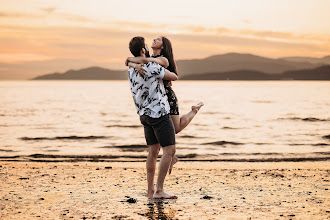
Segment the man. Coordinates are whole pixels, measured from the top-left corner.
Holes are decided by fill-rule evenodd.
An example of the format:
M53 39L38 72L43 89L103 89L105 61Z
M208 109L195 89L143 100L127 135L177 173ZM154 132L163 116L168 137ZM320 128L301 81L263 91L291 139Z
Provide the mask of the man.
M167 70L155 62L150 62L145 65L146 71L146 76L141 76L134 68L130 67L128 71L128 79L129 77L131 91L137 112L140 116L141 123L144 127L145 138L148 146L148 155L146 163L148 188L147 195L150 198L178 199L178 197L172 194L165 192L163 188L165 178L176 149L175 144L175 131L173 123L169 114L170 109L164 87L163 83L163 79L173 81L177 80L177 75ZM143 37L135 37L130 40L129 48L132 54L136 57L140 56L149 57L149 51L147 46ZM156 189L154 187L154 178L157 159L161 146L163 150L163 154L160 161Z

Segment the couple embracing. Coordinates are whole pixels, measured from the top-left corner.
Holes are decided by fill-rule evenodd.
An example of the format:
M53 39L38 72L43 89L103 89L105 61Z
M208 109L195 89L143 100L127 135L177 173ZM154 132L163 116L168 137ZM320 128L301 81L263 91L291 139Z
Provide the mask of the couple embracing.
M148 198L160 199L178 199L176 195L164 191L164 181L167 173L171 174L173 166L178 160L176 156L175 135L184 129L191 121L198 111L203 106L203 102L191 107L191 111L184 115L179 116L178 102L177 98L171 86L171 82L178 79L176 64L173 57L172 46L170 41L165 37L158 37L154 39L151 47L153 50L153 54L150 58L148 47L143 37L138 36L131 39L129 44L129 48L134 57L127 58L126 65L129 66L128 75L131 91L136 109L144 129L145 138L148 146L148 155L146 163L148 189L147 194ZM156 163L160 149L164 150L160 161L156 187L154 185L154 179L156 167Z

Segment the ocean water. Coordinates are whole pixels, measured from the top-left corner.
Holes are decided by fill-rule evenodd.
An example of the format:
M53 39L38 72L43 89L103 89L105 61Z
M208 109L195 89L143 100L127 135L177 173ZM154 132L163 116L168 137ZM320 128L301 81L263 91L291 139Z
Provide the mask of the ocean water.
M173 83L173 88L177 95L181 114L187 113L195 103L203 101L205 105L187 128L177 135L177 156L183 160L258 161L330 160L330 81L178 81ZM143 130L136 112L130 92L128 81L0 81L0 160L43 161L47 160L62 161L136 161L145 160L147 153Z

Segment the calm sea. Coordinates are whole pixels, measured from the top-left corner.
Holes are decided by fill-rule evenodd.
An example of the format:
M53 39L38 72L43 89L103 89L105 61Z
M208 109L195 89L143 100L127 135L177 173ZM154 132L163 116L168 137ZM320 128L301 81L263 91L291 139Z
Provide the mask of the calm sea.
M193 104L203 101L205 105L187 128L177 135L177 155L183 160L257 161L315 160L330 159L330 81L179 81L173 83L173 88L178 97L181 115L187 113ZM132 161L145 160L147 153L143 131L131 97L128 81L0 81L0 160L20 160L24 161L65 160L73 161L90 160L96 161L109 160Z

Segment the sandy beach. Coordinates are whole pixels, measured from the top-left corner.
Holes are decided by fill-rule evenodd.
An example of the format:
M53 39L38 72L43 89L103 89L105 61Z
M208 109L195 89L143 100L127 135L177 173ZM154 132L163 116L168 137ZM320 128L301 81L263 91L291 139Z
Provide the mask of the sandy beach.
M174 200L149 200L145 197L146 187L145 162L88 162L68 163L0 162L0 219L7 219L330 219L330 195L329 191L330 171L330 163L326 162L278 162L274 163L204 162L178 162L172 174L166 178L165 189L178 195L180 199Z

